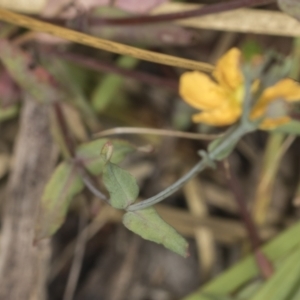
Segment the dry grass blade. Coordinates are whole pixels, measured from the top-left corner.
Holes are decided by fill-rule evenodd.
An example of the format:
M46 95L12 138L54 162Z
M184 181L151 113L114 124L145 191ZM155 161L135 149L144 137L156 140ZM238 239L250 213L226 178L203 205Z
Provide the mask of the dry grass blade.
M173 137L183 138L187 139L204 140L212 140L221 136L223 135L221 134L209 134L193 133L178 131L162 129L141 128L139 127L116 127L116 128L105 130L98 133L94 134L94 137L104 137L109 135L124 134L140 134L159 135Z
M275 180L282 157L286 152L289 147L292 143L296 137L290 136L284 141L285 135L278 133L274 133L270 135L266 151L263 160L263 164L256 193L255 198L253 202L253 216L255 221L258 225L262 225L266 223L270 204L271 204L273 188L274 186Z
M200 17L191 18L177 21L175 22L183 26L196 28L220 30L225 31L248 32L262 34L285 36L300 36L300 23L296 20L285 14L279 12L273 11L250 9L239 9L231 11ZM154 11L155 14L160 13L168 13L194 9L200 7L199 5L182 3L168 3L161 6Z
M86 226L87 220L87 215L85 210L81 214L79 222L79 234L77 238L76 243L74 254L74 256L69 274L68 279L65 290L63 300L72 300L74 297L75 291L77 286L80 273L82 266L88 236L87 232L82 229Z
M104 206L100 211L100 212L91 223L86 226L78 235L77 240L81 240L85 239L87 241L93 238L105 225L116 211L112 210L110 206ZM49 276L50 281L54 279L62 270L65 266L70 260L74 252L76 245L76 240L69 243L52 264Z
M14 13L4 9L0 9L0 20L35 31L47 33L70 41L103 50L119 54L131 56L139 59L161 64L177 67L210 72L213 68L213 66L209 64L163 54L137 48L103 39L97 38L86 34L38 20L21 14Z
M209 228L203 228L199 227L195 229L195 238L197 246L199 262L200 262L200 270L203 277L205 279L209 278L210 274L211 274L216 261L215 245L213 235ZM187 183L184 188L184 192L187 203L190 211L192 215L200 219L208 216L208 209L201 192L201 186L200 179L194 178Z

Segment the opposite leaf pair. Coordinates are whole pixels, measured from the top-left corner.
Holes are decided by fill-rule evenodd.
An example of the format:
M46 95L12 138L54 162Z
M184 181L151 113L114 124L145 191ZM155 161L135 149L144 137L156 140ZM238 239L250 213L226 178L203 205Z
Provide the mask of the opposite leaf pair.
M139 188L134 177L116 164L122 161L126 155L134 150L134 146L124 141L118 140L111 141L109 147L107 147L108 139L100 139L95 141L81 145L77 150L77 158L92 175L102 175L102 181L106 188L110 197L109 201L110 205L117 209L125 209L135 202L139 192ZM60 227L64 221L69 207L74 197L84 189L84 184L77 166L74 161L62 162L56 169L47 185L42 198L41 207L38 221L36 238L39 239L53 235ZM124 214L123 221L124 225L130 230L146 239L163 245L167 248L185 257L188 255L188 245L184 238L179 235L173 228L162 220L154 208L151 207L146 209L127 212ZM101 155L99 152L100 148L105 148Z

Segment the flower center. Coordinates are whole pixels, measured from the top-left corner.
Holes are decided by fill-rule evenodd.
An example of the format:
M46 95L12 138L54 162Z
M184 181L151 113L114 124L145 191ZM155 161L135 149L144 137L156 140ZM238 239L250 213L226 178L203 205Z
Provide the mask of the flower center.
M245 86L241 85L239 87L234 90L231 90L228 98L230 99L230 104L231 102L232 107L240 107L241 109L244 97L244 87Z

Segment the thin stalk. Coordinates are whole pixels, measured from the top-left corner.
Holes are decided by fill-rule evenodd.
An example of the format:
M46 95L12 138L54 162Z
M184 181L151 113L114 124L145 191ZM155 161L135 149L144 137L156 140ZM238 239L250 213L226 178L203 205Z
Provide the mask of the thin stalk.
M89 21L89 25L137 25L153 23L164 22L202 16L210 14L223 12L240 8L250 7L267 4L275 2L274 0L234 0L232 1L219 3L205 6L200 8L187 11L172 13L156 15L141 16L131 17L114 18L90 19Z
M203 159L194 166L191 170L172 185L156 195L141 202L130 206L127 209L127 211L133 211L140 210L153 205L161 201L178 190L188 181L194 177L200 172L204 170L207 166L207 162Z
M101 131L101 132L93 134L93 137L97 137L97 138L111 135L128 134L136 134L165 136L182 138L186 139L203 140L212 140L221 137L224 133L216 134L194 133L180 131L163 129L144 128L140 127L117 127L110 129Z
M70 135L66 121L60 103L56 102L53 105L54 110L57 121L63 138L64 142L71 157L75 157L75 148L74 143L71 136Z
M233 193L236 202L239 209L240 214L247 230L249 237L250 242L253 249L258 266L263 277L267 280L273 273L273 266L267 258L261 251L259 248L261 244L261 241L259 236L258 231L250 214L246 205L244 197L238 180L232 170L229 163L226 169L223 163L225 171L228 184Z
M234 144L245 134L255 129L255 127L252 128L248 123L243 123L231 128L229 132L222 137L219 144L210 152L205 155L202 160L197 163L190 171L173 184L158 194L139 203L131 205L127 209L127 211L133 211L140 210L153 205L161 201L181 188L184 184L206 168L212 166L213 162L218 159L219 156L233 144Z
M77 238L72 265L70 270L66 287L64 293L63 300L70 300L74 299L74 296L78 282L79 276L80 276L80 272L82 268L82 264L85 252L86 244L88 240L88 233L85 229L87 225L87 216L86 207L83 212L81 212L79 221L78 236Z
M65 53L49 50L51 51L46 51L48 55L52 55L72 62L81 66L95 71L102 72L106 72L120 75L129 78L134 79L139 81L153 86L157 86L166 87L178 93L178 80L174 79L168 79L160 77L154 75L139 71L132 70L128 70L109 63L104 62L91 58L86 57L82 55L71 53Z

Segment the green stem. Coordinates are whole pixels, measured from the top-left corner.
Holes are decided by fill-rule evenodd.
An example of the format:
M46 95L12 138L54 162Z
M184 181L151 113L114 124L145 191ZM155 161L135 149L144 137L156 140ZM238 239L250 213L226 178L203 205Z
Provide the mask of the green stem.
M129 206L126 211L134 211L144 209L153 205L163 200L167 197L175 192L179 189L188 181L202 171L207 167L211 165L213 161L219 160L219 156L225 151L233 144L236 144L239 139L244 135L249 132L255 130L256 126L249 122L245 121L230 129L227 134L223 136L217 146L210 152L199 162L186 174L173 184L158 194L143 201Z
M157 203L163 200L167 197L175 192L182 187L185 183L207 167L207 160L203 159L194 166L191 170L172 185L156 195L145 200L139 203L131 205L127 208L127 211L134 211L144 209Z

